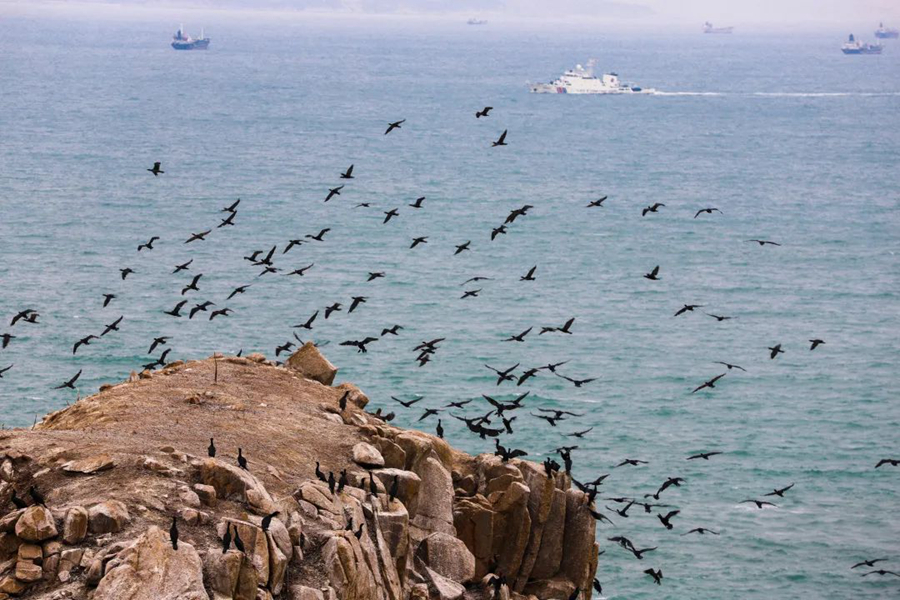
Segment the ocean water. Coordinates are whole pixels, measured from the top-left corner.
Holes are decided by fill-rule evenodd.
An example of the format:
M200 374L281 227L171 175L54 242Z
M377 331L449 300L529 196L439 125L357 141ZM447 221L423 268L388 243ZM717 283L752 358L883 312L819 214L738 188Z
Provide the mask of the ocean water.
M481 393L507 400L531 392L503 444L524 449L537 461L574 440L564 434L593 427L573 454L575 476L586 481L608 472L604 497L651 494L670 475L686 478L685 486L664 491L662 501L680 510L673 532L639 509L597 529L603 551L597 575L610 598L897 598L900 578L862 577L849 566L863 558L891 557L884 567L900 571L900 470L873 466L882 457L898 458L900 326L900 170L900 44L890 42L882 57L845 57L837 50L846 33L712 35L503 26L400 19L273 18L222 13L205 17L208 52L177 53L167 47L177 23L159 16L104 19L6 16L0 22L0 329L18 336L0 355L0 411L3 426L24 426L156 358L146 354L153 336L171 335L169 360L236 351L274 353L312 313L320 310L312 335L346 380L360 384L376 407L397 411L397 424L434 431L435 417L418 422L423 409L472 398L465 416L488 410ZM528 95L525 81L545 81L589 57L631 81L667 92L646 98ZM227 319L167 317L190 276L171 270L190 258L201 289L183 297L234 309ZM520 387L497 384L485 364L523 369L568 360L561 374L597 380L579 388L545 371ZM315 264L303 277L265 274L241 257L276 245L275 266L288 270ZM441 419L450 442L473 453L493 450L444 411ZM405 329L371 344L366 355L338 344L398 324ZM236 226L214 230L207 241L184 245L190 234L214 227L239 196ZM757 510L739 502L794 483L776 509ZM121 330L72 353L72 343L122 315ZM413 346L438 336L446 338L431 363L419 368ZM604 538L624 534L641 547L659 546L640 561ZM581 413L551 428L530 413L553 407ZM489 232L524 203L535 207L492 243ZM725 370L713 361L739 364L712 390L691 395L695 386ZM356 177L327 205L322 199L351 163ZM41 324L8 326L13 314L28 307L41 312ZM326 238L282 253L286 242L327 227ZM672 317L685 302L735 319L718 322L699 311ZM575 316L572 334L536 335L541 326L558 326ZM77 391L51 389L83 368ZM641 572L650 567L664 570L660 588ZM611 468L626 457L650 461L641 467ZM426 398L408 411L389 398ZM688 454L723 451L709 461L685 461ZM324 321L322 309L336 301L345 309ZM680 536L701 525L721 536ZM369 297L352 315L346 312L353 295ZM386 123L405 118L402 130L383 136ZM501 341L532 326L524 344ZM779 342L787 352L771 361L766 348ZM154 179L145 169L160 160L166 174ZM161 237L151 252L135 250L152 235ZM643 206L666 203L657 215L640 216ZM382 212L397 207L401 214L385 226ZM473 251L453 256L454 246L469 240ZM746 243L753 238L776 240L780 248ZM249 291L226 302L230 290L245 283ZM484 104L495 107L488 119L473 118ZM610 196L602 209L584 206L601 195ZM507 148L489 147L508 128ZM641 277L660 264L661 282ZM367 284L368 271L385 271L386 277ZM462 291L480 288L480 297L461 300ZM518 280L536 264L536 282ZM428 236L428 244L409 249L416 236ZM117 270L127 267L136 273L123 282ZM723 214L693 216L710 205ZM103 292L119 297L101 309ZM811 353L808 338L827 341ZM462 286L473 275L493 279ZM421 211L406 206L425 195Z

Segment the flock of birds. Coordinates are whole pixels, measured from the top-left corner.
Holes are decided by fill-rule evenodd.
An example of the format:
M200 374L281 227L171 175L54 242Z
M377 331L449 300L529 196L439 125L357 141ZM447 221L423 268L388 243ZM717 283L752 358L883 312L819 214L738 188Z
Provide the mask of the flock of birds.
M500 439L513 433L514 422L521 416L543 421L551 431L558 431L572 419L586 416L582 412L526 406L531 391L525 391L506 401L484 393L482 409L466 415L480 401L470 398L423 410L417 423L436 417L435 432L443 438L445 417L464 423L466 429L483 440L493 438L495 454L505 461L529 455L525 450L504 446ZM687 483L684 477L671 476L643 496L614 496L602 491L607 472L587 482L572 478L573 484L586 494L591 513L599 523L615 525L613 520L628 519L632 510L653 514L655 509L670 509L674 506L661 502L664 493L668 502L673 490ZM195 319L202 313L208 321L229 317L234 311L211 300L193 301L202 288L204 273L193 273L194 257L186 256L186 261L174 266L171 274L178 277L175 289L179 293L173 307L162 312L174 319ZM258 270L254 279L271 276L303 277L316 266L314 262L293 270L279 265L296 247L325 243L332 228L327 227L269 248L257 249L242 258ZM546 372L580 389L595 381L596 377L574 377L563 372L567 361L527 367L518 362L507 367L483 365L496 376L496 386L518 387ZM352 314L368 301L368 296L358 295L322 307L293 328L310 332L337 313ZM204 242L218 230L236 226L240 199L220 209L224 216L216 225L179 239L185 250ZM514 345L540 335L576 335L576 317L561 323L529 328L502 340ZM35 308L24 308L11 317L9 331L0 335L0 344L4 350L18 337L13 333L20 327L40 326L40 313ZM576 445L562 445L553 451L562 463L549 456L542 463L549 477L560 471L571 475ZM363 337L339 342L343 346L353 347L361 354L369 352L369 346L389 336L402 336L403 325L395 324ZM118 332L126 315L119 315L101 330L73 340L72 355ZM500 225L490 229L489 238L492 242L523 222L535 206L527 204L511 210ZM795 488L792 482L755 498L744 499L741 503L760 509L778 506L771 499L782 499ZM160 354L141 368L154 369L168 363L169 336L156 336L148 340L148 356L161 349ZM444 337L422 341L412 349L421 368L436 358ZM725 371L699 383L690 393L711 392L733 370L747 371L744 367L724 361L716 361ZM621 534L607 539L641 562L658 547L643 547ZM704 304L685 304L674 312L674 318L697 311L721 323L736 317L707 311ZM462 300L476 299L484 289L478 285L493 278L477 274L463 282ZM335 201L355 177L353 163L338 176L343 183L328 189L323 202ZM347 473L324 475L316 463L316 474L333 492L347 485ZM868 567L872 569L861 576L899 576L897 572L873 567L887 558L860 561L850 568ZM675 531L680 509L656 511L656 518L667 531ZM276 359L289 354L304 341L294 332L290 339L275 346ZM250 293L253 281L236 286L222 301L223 305L237 296ZM137 253L152 252L163 238L154 235L137 246ZM641 467L649 462L638 458L626 458L611 468L615 469ZM641 218L652 218L667 206L657 201L641 210ZM724 451L714 450L686 456L687 461L709 461ZM719 531L695 525L679 535L720 535ZM465 240L448 251L449 257L472 251L472 240ZM537 264L518 278L524 285L536 281L540 275ZM382 211L384 227L399 217L404 206ZM774 361L787 351L781 342L768 347L767 358ZM106 311L116 306L117 294L105 293L98 301ZM659 586L664 580L661 567L644 569L644 573ZM562 437L577 440L589 435L594 427L562 433ZM659 282L664 276L658 264L642 276L651 282ZM75 390L81 370L54 387ZM710 206L698 209L693 217L722 215L720 208ZM141 274L125 265L118 272L123 283ZM411 410L423 397L407 400L391 397L402 409ZM226 532L225 552L233 542L240 549L241 542L236 530ZM589 201L584 210L604 209L608 196ZM411 238L409 251L429 243L429 235ZM489 146L494 149L508 146L506 129ZM745 240L761 247L779 247L780 243L763 239ZM401 129L406 119L388 123L384 136ZM406 206L415 211L426 209L424 195ZM368 271L365 284L387 276L385 271ZM875 467L900 466L900 459L884 458ZM165 174L159 161L147 169L155 178ZM812 336L808 351L814 351L827 342ZM476 118L487 118L493 108L488 106L476 112ZM387 420L395 418L395 412L383 414L380 407L374 416ZM177 549L177 523L172 520L172 545ZM506 582L499 572L491 582L497 589ZM238 464L246 469L246 460L239 449ZM0 370L0 379L16 365L12 364ZM371 209L371 203L362 202L353 207ZM10 501L19 506L23 501L14 495ZM372 493L378 494L374 481L369 481ZM601 583L596 579L593 586L602 593ZM214 456L216 450L211 439L209 453ZM581 590L576 590L571 599L578 599ZM32 486L31 495L39 494Z

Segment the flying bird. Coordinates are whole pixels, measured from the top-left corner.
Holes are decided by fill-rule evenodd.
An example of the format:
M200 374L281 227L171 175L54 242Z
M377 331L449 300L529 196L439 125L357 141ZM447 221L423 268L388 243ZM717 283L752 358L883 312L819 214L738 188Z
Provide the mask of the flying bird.
M785 487L778 489L776 489L769 493L764 495L768 497L773 496L784 497L784 493L793 488L795 484L791 482L791 484Z
M722 451L713 451L711 452L700 453L693 455L689 456L686 460L691 460L702 459L708 461L710 457L722 454Z
M738 369L745 372L747 370L740 366L721 361L714 361L713 365L714 364L720 364L726 366L729 370L734 369Z
M489 116L489 112L494 108L491 106L485 106L484 108L479 111L476 112L475 115L477 119L482 117L486 117Z
M101 337L113 331L119 331L118 327L122 320L123 320L124 316L120 316L119 318L115 320L112 324L105 325L105 329L100 335Z
M708 388L712 389L715 388L715 383L727 374L721 374L705 382L696 388L691 392L692 394L697 392L703 389Z
M685 304L682 308L677 311L674 315L676 317L686 312L692 312L696 308L703 307L704 305Z
M504 236L507 232L507 229L505 225L500 226L492 229L491 238L492 242L497 236L503 234Z
M388 211L384 211L385 217L383 221L383 225L389 222L392 218L399 215L399 209L395 208Z
M110 303L113 299L117 298L118 297L114 294L104 294L103 297L104 297L103 308L106 308Z
M747 240L747 242L753 242L757 243L761 246L770 245L777 246L781 246L781 244L766 240L753 239L751 240Z
M137 250L139 253L144 249L153 250L153 243L161 238L157 236L152 236L149 241L143 244L138 245Z
M809 341L811 342L810 351L814 350L820 345L825 344L824 340L818 339L810 339Z
M15 363L11 364L7 367L2 369L0 369L0 379L4 378L3 377L3 374L10 370L14 365L14 364Z
M79 370L77 374L67 381L60 385L55 387L54 389L58 389L67 388L74 389L74 384L82 374L82 370Z
M536 266L533 266L527 273L526 275L522 276L520 276L520 281L535 281L535 279L534 274L536 270Z
M533 327L529 327L529 328L517 335L512 336L501 341L509 342L511 341L520 342L524 342L524 339L527 334L532 331Z
M643 275L644 278L655 281L661 280L658 275L660 268L658 264L651 272Z
M92 339L99 339L98 336L93 335L89 335L77 341L74 345L72 353L75 354L80 346L85 345L85 346L89 345Z
M698 210L695 215L694 218L695 219L701 214L705 213L707 214L711 214L714 212L718 212L722 215L722 211L717 208L713 207L709 207L711 208L706 208Z
M664 204L658 202L646 207L642 211L642 216L646 216L647 213L658 213L659 208L667 206Z
M229 300L238 294L242 294L246 292L246 290L253 284L249 284L235 288L226 299Z
M508 144L505 141L507 134L508 130L504 130L500 136L496 141L492 142L492 147L505 146Z
M324 201L326 203L330 200L335 196L341 195L341 191L344 187L344 185L341 185L334 188L329 188L329 192Z
M187 302L187 300L183 300L178 302L172 310L168 311L162 311L166 314L168 314L174 317L181 317L180 311L184 306Z
M470 250L470 247L471 241L468 241L463 244L459 245L456 246L456 251L455 249L454 255L457 255L464 251Z
M354 167L352 163L347 170L345 172L341 173L340 178L343 179L352 179L354 178L352 174Z
M770 359L775 359L780 353L784 353L784 349L783 351L780 343L773 347L769 347L768 350L770 350Z
M324 241L324 235L330 231L330 228L323 228L319 233L315 235L308 234L304 237L318 241Z
M874 568L876 563L881 562L888 560L887 558L877 558L879 559L864 560L854 565L849 568L854 569L863 566Z
M181 271L188 270L189 267L193 261L193 259L191 259L185 263L181 265L177 265L171 274L175 274Z
M212 231L208 230L198 233L192 233L190 238L183 243L186 244L191 243L194 241L205 241L205 237Z
M130 268L126 268L124 269L120 269L121 279L124 281L127 277L129 275L134 273L135 271Z
M203 274L198 274L193 277L191 282L182 289L181 294L182 295L191 290L195 291L199 291L197 285L200 279L202 278Z
M389 133L395 129L400 129L403 122L404 124L405 120L405 119L398 121L389 123L389 124L384 134L385 135L389 134Z
M603 206L603 202L608 198L608 196L604 196L596 200L591 201L587 206L588 207L601 207Z
M160 174L164 174L165 172L161 170L161 163L159 162L155 162L152 168L146 169L157 177Z
M756 505L758 509L762 509L764 506L768 506L777 507L776 505L770 502L753 499L748 499L739 503L752 503Z
M422 237L418 237L413 239L412 243L409 248L411 249L416 247L417 245L422 244L427 244L427 242L428 236L424 236Z
M663 579L663 575L661 569L654 570L651 568L644 570L644 573L652 577L654 581L657 585L661 585L661 580Z
M237 208L237 207L241 201L239 197L234 203L229 206L222 208L220 212L226 212L235 213Z

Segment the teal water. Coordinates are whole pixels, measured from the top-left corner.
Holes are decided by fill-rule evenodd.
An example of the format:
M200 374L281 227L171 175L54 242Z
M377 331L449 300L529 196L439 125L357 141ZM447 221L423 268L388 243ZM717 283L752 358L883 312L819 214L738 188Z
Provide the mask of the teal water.
M688 483L661 496L681 512L671 533L641 509L598 528L603 550L598 575L609 598L897 598L900 578L861 577L848 566L864 558L891 556L885 567L900 571L900 470L873 466L881 457L898 457L900 325L900 196L897 185L900 156L900 45L891 43L881 57L845 57L837 50L845 31L801 35L641 36L610 31L468 27L461 24L309 19L243 22L219 14L203 23L213 40L209 52L175 53L166 44L178 23L8 18L0 22L0 328L18 336L0 355L0 368L15 364L0 380L0 422L21 427L75 399L76 391L50 389L83 368L77 391L85 395L154 359L145 353L155 335L170 335L171 359L260 350L270 356L312 312L341 301L345 311L315 323L313 334L344 379L360 384L376 407L397 411L399 424L434 431L434 417L419 423L420 409L476 397L465 415L487 410L483 392L505 399L532 391L504 444L526 449L535 461L571 439L562 434L593 427L574 453L576 478L587 480L608 472L605 496L643 495L676 474ZM529 95L523 83L545 80L592 56L630 81L678 94L615 98ZM161 313L173 307L189 277L170 271L188 258L203 277L188 306L207 299L235 310L228 319L175 319ZM499 386L484 365L536 367L566 359L566 376L599 379L579 389L545 371L521 387ZM315 263L303 278L259 274L242 256L278 244L276 266L290 270ZM190 234L218 225L221 208L241 197L235 228L215 229L206 242L183 245ZM472 452L493 450L443 413L450 442ZM587 414L551 429L527 413L552 406ZM403 335L374 342L365 356L337 343L374 334L397 323ZM756 510L738 502L795 482L777 509ZM71 354L72 343L122 315L122 330ZM641 562L603 538L624 534L641 547L660 546ZM719 359L744 366L747 373L730 371L713 392L689 393L720 370ZM412 347L436 336L447 338L430 364L419 368ZM535 208L492 243L488 235L510 211L526 203ZM324 195L351 162L356 174L339 199L323 204ZM697 312L672 318L682 303L704 304L710 312L738 317L721 323ZM281 255L285 242L330 227L324 243L309 243ZM11 316L25 307L39 310L42 324L8 326ZM534 335L540 326L559 325L574 316L573 335ZM649 460L645 467L611 469L625 457ZM722 532L719 536L679 536L698 525ZM641 218L641 208L658 200L668 205L658 214ZM684 460L690 453L723 450L709 462ZM663 568L661 588L641 573L647 567ZM388 397L427 398L406 411ZM155 179L144 169L160 159L167 174ZM345 310L356 294L370 299L349 316ZM135 252L153 234L162 237L152 252ZM535 326L522 345L500 341ZM488 119L475 120L473 112L486 104L496 107ZM403 129L384 137L386 122L403 118ZM778 342L787 352L773 362L765 349ZM775 239L783 246L759 248L749 238ZM233 287L249 283L248 293L225 302ZM382 211L396 207L401 216L384 226ZM584 208L598 195L609 195L605 208ZM454 246L468 240L473 251L453 257ZM506 128L509 147L488 146ZM660 264L662 282L640 277ZM478 287L482 296L460 301L461 291ZM474 275L493 277L474 286L459 285ZM421 211L405 207L419 195L427 198ZM387 277L366 284L368 271L386 271ZM106 292L120 295L108 309L100 306ZM427 245L408 250L416 236L429 236ZM518 281L535 264L537 281ZM709 205L724 214L692 216ZM813 353L805 340L827 340ZM123 283L117 270L137 271Z

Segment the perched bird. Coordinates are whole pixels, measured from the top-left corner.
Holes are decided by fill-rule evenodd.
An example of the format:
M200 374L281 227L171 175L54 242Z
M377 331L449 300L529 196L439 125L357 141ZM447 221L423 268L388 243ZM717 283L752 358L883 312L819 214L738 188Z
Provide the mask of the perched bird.
M243 456L241 447L240 449L239 447L237 461L240 468L244 470L248 470L247 463L248 465L246 458Z
M270 525L273 518L280 514L279 510L264 516L261 522L261 528L263 532L268 531Z
M222 554L225 554L230 548L232 541L231 528L230 524L226 523L226 530L225 534L223 538L223 545Z
M46 501L44 497L37 489L33 484L29 488L28 493L34 503L34 504L46 507Z
M177 517L173 515L171 526L169 530L171 543L174 551L178 551L178 542L179 534L177 526Z
M773 496L784 497L784 493L793 488L795 484L791 482L791 484L783 488L773 490L773 492L765 494L764 496Z
M492 147L507 146L506 140L505 142L508 131L504 130L500 136L496 141L492 142Z
M439 438L442 439L444 438L444 428L443 430L441 419L438 419L438 421L436 427L436 433Z
M703 305L686 304L674 314L675 318L686 312L692 312L696 308L703 307Z
M324 474L321 470L320 467L320 462L316 461L314 470L315 474L320 481L324 482L328 481Z
M485 106L484 108L479 111L478 112L477 110L475 114L476 118L486 117L490 114L488 113L494 108L490 106Z
M572 593L568 598L568 600L578 600L579 597L581 593L581 589L577 587L576 587Z
M392 501L396 498L399 490L399 475L394 475L389 491L389 500Z
M809 341L811 342L810 351L814 350L820 345L825 344L824 340L818 339L810 339Z
M526 274L526 275L520 277L520 281L535 281L534 274L536 270L536 266L533 266Z
M79 370L77 374L73 377L67 381L60 385L55 387L54 389L60 389L65 388L74 389L74 384L82 374L82 370Z
M661 280L658 275L660 268L658 264L651 272L643 275L644 278L655 281Z
M176 266L172 273L173 274L189 269L189 267L193 261L193 258L185 263Z
M15 489L13 489L12 494L10 500L14 506L18 509L22 509L27 508L28 504L25 501L18 497Z
M879 559L864 560L854 565L849 568L854 569L863 566L874 568L876 563L881 562L888 560L887 558L877 558Z
M715 388L715 383L720 379L727 375L723 373L705 382L696 388L691 392L692 394L697 392L705 388L709 388L711 389Z
M714 451L710 452L700 453L687 457L686 460L691 460L702 459L708 461L710 457L722 454L722 451Z
M770 350L770 359L775 359L780 353L784 353L784 352L781 347L780 343L773 347L769 347L768 350Z
M398 121L389 123L389 124L384 134L385 135L389 134L389 133L395 129L400 129L403 122L404 124L405 120L405 119Z
M414 208L419 209L423 208L422 202L423 203L425 199L424 195L423 197L420 197L416 198L414 202L410 204L408 204L408 206Z
M747 240L747 242L755 242L759 244L761 246L770 245L777 246L781 246L781 244L765 240L753 239L751 240Z
M658 513L657 516L660 521L668 530L672 530L673 526L670 521L673 517L679 514L680 512L679 510L675 510L669 512L664 516Z
M352 163L347 170L345 172L341 173L340 178L343 179L352 179L354 178L352 174L354 167Z
M138 245L137 249L138 253L145 249L149 250L153 250L153 243L161 238L157 236L152 236L149 241L143 244Z
M661 569L654 570L652 568L644 570L644 573L652 577L657 585L661 585L661 580L663 579L663 575Z
M164 174L165 172L161 170L161 163L159 162L154 162L154 164L152 168L146 169L150 172L155 176L157 176L160 174Z
M237 526L234 526L234 531L233 542L237 550L243 554L245 551L245 547L239 535L239 530L238 532Z
M657 213L659 208L666 206L665 204L657 202L647 207L642 210L642 216L645 216L648 212L653 213Z
M344 185L341 185L334 188L329 188L329 192L324 201L326 203L330 200L335 196L341 195L341 191L344 187Z
M210 437L210 443L207 450L208 450L208 456L212 458L216 457L216 448L214 444L214 439Z
M603 206L603 202L607 199L607 196L603 196L603 197L596 200L590 202L587 206L588 207L601 207Z
M369 492L373 497L377 497L378 493L377 486L374 481L373 474L370 470L369 473Z
M722 211L717 208L713 207L709 207L711 208L706 208L698 210L695 215L694 218L695 219L701 214L705 213L708 214L712 214L713 212L717 212L722 213Z

